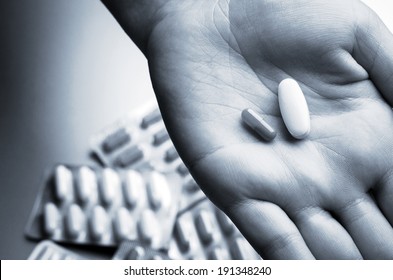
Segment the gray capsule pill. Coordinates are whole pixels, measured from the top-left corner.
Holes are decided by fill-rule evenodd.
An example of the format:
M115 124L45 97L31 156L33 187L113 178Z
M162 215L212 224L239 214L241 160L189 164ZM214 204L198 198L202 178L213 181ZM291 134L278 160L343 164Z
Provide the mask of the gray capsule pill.
M177 239L178 245L179 243L180 250L184 251L188 251L190 248L191 241L190 238L190 234L187 225L187 220L182 219L178 219L175 224L174 232Z
M212 242L213 240L214 230L213 226L210 212L209 212L205 210L201 210L196 217L195 222L196 228L199 236L203 243L207 244Z
M272 141L276 136L276 131L261 117L254 111L251 109L245 109L244 111L243 109L241 116L244 123L245 123L257 133L265 140L268 141Z

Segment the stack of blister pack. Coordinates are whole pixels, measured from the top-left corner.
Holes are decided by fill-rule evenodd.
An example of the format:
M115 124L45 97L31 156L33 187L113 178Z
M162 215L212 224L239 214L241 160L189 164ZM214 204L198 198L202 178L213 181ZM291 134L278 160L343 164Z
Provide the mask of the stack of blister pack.
M92 137L91 148L104 167L74 166L63 164L56 165L45 175L45 179L36 201L26 228L26 235L33 240L45 240L37 245L29 259L85 259L51 241L64 244L87 245L89 249L96 246L118 248L112 259L156 260L169 259L261 259L227 216L207 199L184 165L170 139L156 103L151 103L140 109L136 110Z

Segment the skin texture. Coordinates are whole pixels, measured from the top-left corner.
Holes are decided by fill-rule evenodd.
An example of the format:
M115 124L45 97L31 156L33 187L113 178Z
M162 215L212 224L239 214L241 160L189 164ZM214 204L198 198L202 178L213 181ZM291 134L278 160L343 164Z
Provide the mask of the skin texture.
M393 40L391 34L376 15L360 1L348 0L294 0L170 1L141 1L114 0L103 2L147 57L153 84L165 122L176 147L194 177L211 200L226 212L262 257L268 259L393 259L393 112ZM290 77L298 81L305 95L311 115L311 133L306 139L299 141L291 137L284 126L278 107L277 88L280 81ZM277 132L277 137L271 143L265 142L241 123L240 114L244 108L254 108Z

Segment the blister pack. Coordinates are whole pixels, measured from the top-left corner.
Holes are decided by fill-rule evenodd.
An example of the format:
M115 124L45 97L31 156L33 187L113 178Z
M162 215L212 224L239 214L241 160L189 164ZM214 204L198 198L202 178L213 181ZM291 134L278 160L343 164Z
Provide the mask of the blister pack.
M170 173L176 173L184 186L184 197L181 198L181 209L187 208L191 204L200 199L205 198L205 196L193 179L178 154L170 139L162 119L157 103L153 101L131 112L126 116L110 125L95 135L91 139L91 147L93 151L104 165L110 167L128 169L155 170L159 172Z
M60 242L114 247L124 240L139 240L156 249L165 248L170 240L179 206L179 199L182 187L182 183L177 176L150 171L139 172L134 170L116 170L109 168L94 168L87 166L79 166L57 165L45 177L45 181L36 201L26 228L26 236L35 239L50 239Z
M180 167L182 163L171 141L162 119L161 114L156 103L152 101L131 112L128 115L109 126L96 135L91 138L91 147L100 160L107 166L114 167L139 169L150 168L162 172L168 172L175 171L178 167L181 172L188 172Z
M28 260L80 260L85 259L85 258L62 247L49 240L44 240L37 244L33 251L28 258Z
M219 260L226 260L230 259L241 260L257 260L261 259L258 254L241 234L237 228L227 216L220 210L213 205L208 199L204 199L179 215L175 224L174 234L170 244L169 253L169 257L173 259L191 259L204 260L208 259Z
M169 260L168 255L163 251L153 249L146 244L142 242L138 241L123 241L117 250L112 258L114 260Z

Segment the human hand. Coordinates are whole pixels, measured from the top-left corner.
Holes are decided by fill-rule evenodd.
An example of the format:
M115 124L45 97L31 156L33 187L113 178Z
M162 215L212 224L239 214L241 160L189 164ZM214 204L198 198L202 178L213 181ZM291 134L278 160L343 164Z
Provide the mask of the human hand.
M269 259L393 259L393 91L393 37L376 15L361 2L353 0L314 1L298 0L266 0L198 1L154 0L145 5L142 1L110 0L104 2L148 58L152 81L165 122L175 145L194 177L211 200L226 212L262 257ZM291 76L300 83L307 100L311 116L311 134L300 142L292 138L286 130L279 112L277 97L278 82ZM272 143L263 142L241 123L240 112L249 107L260 113L276 130L278 135Z

